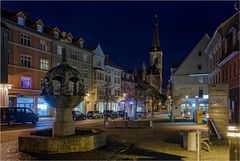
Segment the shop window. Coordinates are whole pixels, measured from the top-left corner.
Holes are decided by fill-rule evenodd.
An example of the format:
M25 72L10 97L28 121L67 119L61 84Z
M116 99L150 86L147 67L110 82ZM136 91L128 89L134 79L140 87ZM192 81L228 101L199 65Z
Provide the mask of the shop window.
M26 67L31 67L31 56L26 55L22 55L21 58L21 66Z
M22 76L21 79L21 83L22 81L21 86L22 88L29 89L32 87L32 78L27 76Z
M25 34L21 34L21 44L26 46L30 46L30 36Z

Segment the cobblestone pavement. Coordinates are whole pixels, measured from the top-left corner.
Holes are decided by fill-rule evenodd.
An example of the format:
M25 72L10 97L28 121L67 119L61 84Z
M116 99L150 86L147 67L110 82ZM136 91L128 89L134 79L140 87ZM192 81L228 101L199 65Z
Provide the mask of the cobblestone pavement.
M188 130L199 129L204 132L206 132L206 125L178 124L163 124L160 122L156 122L151 129L146 128L140 129L104 129L102 123L96 124L82 124L78 126L92 128L97 127L103 129L108 137L106 146L89 152L81 153L62 154L54 155L45 155L29 154L18 152L18 143L17 138L20 133L15 133L3 136L1 135L2 138L5 138L5 141L1 143L1 160L176 160L195 161L197 157L196 152L192 152L185 150L181 147L181 142L182 138L178 133L183 130ZM221 161L225 161L229 160L228 155L228 148L227 141L213 141L211 145L211 152L201 150L201 160ZM11 139L6 139L8 137Z

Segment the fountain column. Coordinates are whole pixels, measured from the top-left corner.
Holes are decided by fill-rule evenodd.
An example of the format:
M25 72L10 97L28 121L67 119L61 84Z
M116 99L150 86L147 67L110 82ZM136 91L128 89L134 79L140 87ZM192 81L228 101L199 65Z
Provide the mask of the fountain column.
M74 135L75 133L75 127L73 123L72 116L72 108L56 108L56 115L55 120L53 124L53 136L65 136Z

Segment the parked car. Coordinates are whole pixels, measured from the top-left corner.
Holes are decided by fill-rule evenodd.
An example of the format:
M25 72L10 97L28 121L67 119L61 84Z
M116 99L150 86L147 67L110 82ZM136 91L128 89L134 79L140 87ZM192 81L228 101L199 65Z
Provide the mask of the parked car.
M38 115L31 110L30 108L18 107L7 107L3 108L0 108L1 110L1 123L8 123L10 125L14 125L14 123L21 123L32 122L33 125L35 125L39 119L38 120Z
M136 113L138 119L139 118L144 118L145 116L145 112L140 111Z
M112 110L104 110L103 113L103 117L106 118L110 118L114 119L117 118L117 114Z
M98 111L88 111L86 115L88 119L89 118L103 118L103 114Z
M124 117L124 114L126 118L128 115L128 114L125 110L125 112L121 110L122 111L117 111L114 113L118 116L116 117Z
M82 113L78 111L72 111L72 116L73 120L82 120L86 119L86 115L85 115Z

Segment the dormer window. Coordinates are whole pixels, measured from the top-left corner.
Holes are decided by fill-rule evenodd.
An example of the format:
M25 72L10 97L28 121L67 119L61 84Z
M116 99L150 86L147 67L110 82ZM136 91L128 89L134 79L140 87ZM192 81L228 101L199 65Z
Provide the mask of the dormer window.
M68 42L71 43L72 43L72 38L70 37L68 37Z
M24 26L25 24L25 19L21 17L18 17L18 24Z
M37 30L38 32L42 32L43 30L43 26L39 25L37 25Z
M54 38L58 39L59 37L59 33L58 32L54 32Z

